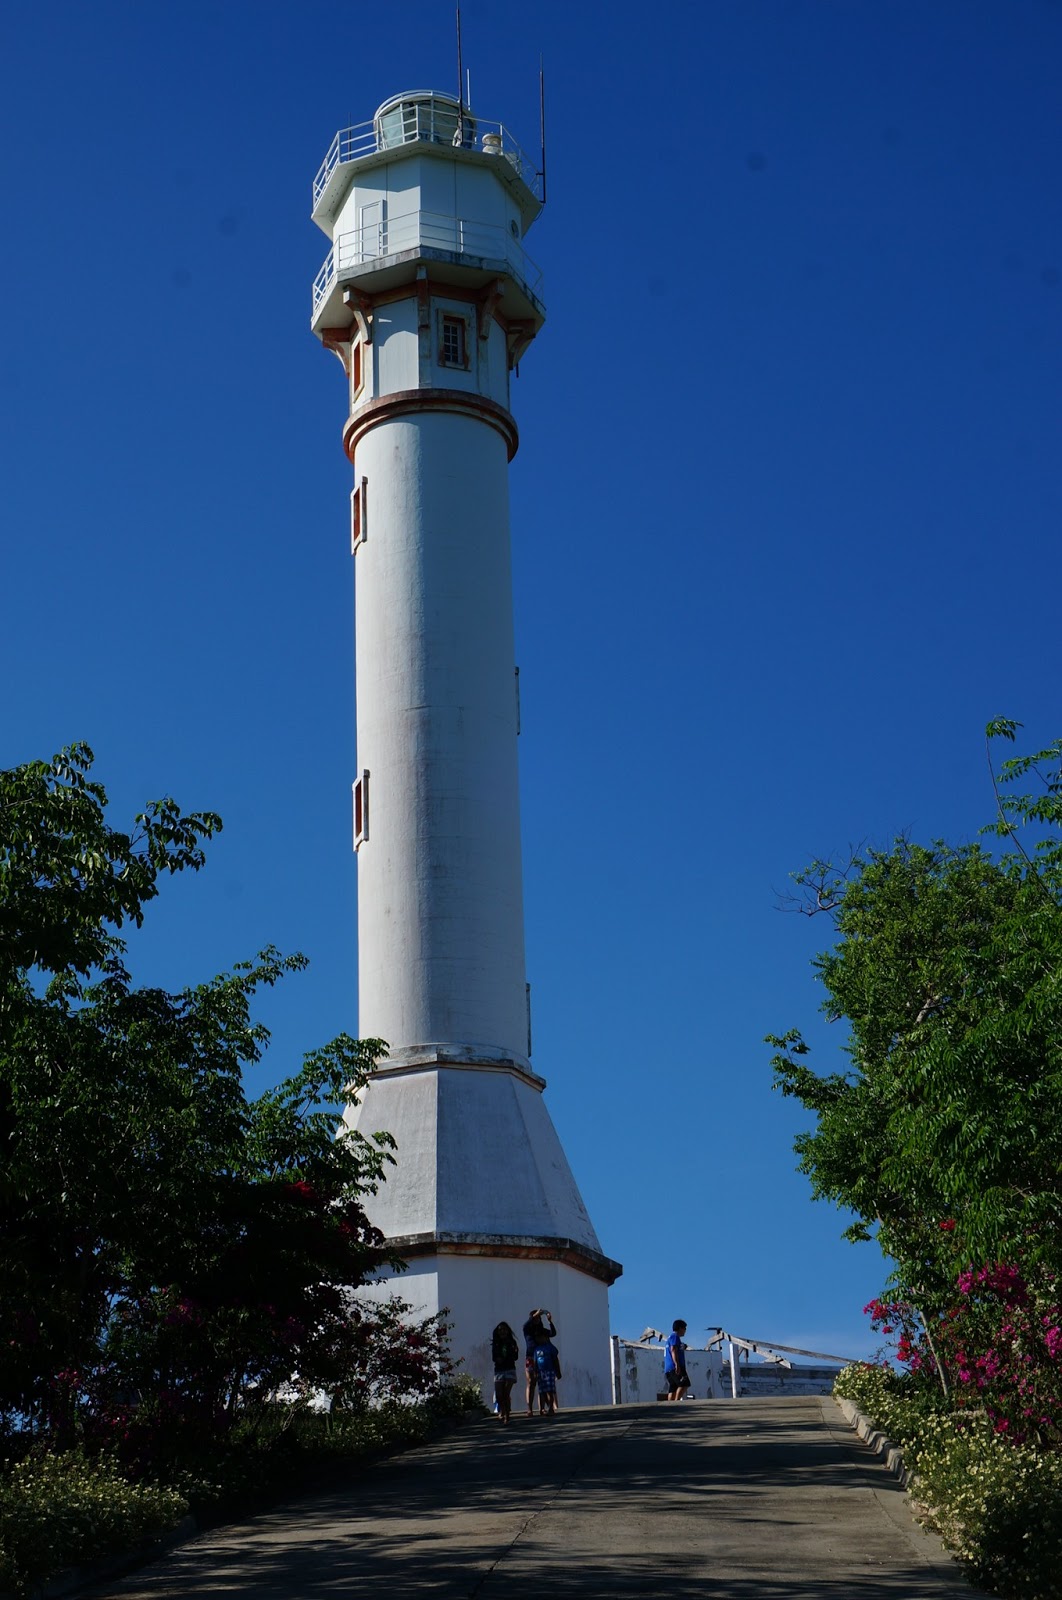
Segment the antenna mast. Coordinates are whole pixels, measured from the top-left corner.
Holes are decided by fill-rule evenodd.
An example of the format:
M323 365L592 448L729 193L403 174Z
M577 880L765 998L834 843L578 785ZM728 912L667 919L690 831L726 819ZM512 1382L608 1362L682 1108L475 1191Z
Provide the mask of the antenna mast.
M464 77L462 55L461 20L461 11L459 3L456 7L457 72L458 76L459 105L458 124L457 131L458 137L456 143L464 144Z

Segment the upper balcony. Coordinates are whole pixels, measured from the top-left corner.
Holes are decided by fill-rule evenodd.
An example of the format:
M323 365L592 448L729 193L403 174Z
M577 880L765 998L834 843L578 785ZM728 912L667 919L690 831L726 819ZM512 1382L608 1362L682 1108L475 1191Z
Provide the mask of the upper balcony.
M539 326L546 316L540 298L542 273L512 232L468 219L420 210L376 220L337 236L314 282L311 327L333 326L341 314L343 289L356 283L380 291L411 280L415 263L431 262L436 278L478 287L493 277L503 281L499 307L514 318L529 319Z
M313 182L312 218L328 236L351 182L350 163L359 162L363 168L392 159L395 151L409 145L444 146L456 159L480 161L485 157L497 162L497 173L516 198L527 227L542 207L542 175L503 124L475 117L451 97L428 91L414 91L385 102L371 120L338 131Z

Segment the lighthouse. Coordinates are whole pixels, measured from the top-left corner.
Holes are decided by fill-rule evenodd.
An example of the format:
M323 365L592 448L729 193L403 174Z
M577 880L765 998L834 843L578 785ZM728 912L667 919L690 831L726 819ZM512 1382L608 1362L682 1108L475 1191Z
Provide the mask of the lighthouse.
M525 968L518 777L519 679L515 657L507 473L519 441L510 401L511 378L544 323L540 276L523 242L542 208L540 176L503 125L485 121L448 95L419 90L389 99L369 122L338 132L314 181L312 215L331 243L313 288L312 330L342 361L349 389L343 444L353 468L350 528L355 577L356 717L353 841L357 853L359 1034L386 1040L389 1048L349 1118L364 1134L386 1129L395 1137L397 1164L366 1209L407 1266L399 1289L424 1315L449 1307L452 1351L491 1392L490 1331L502 1320L518 1329L534 1307L552 1312L563 1366L562 1402L588 1404L609 1401L608 1287L622 1269L603 1253L545 1104L545 1080L531 1061L530 995Z

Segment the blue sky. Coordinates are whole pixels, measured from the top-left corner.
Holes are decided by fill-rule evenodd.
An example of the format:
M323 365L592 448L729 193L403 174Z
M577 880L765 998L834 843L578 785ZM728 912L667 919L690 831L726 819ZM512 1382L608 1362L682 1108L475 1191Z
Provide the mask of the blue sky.
M830 930L777 909L791 870L864 840L971 836L991 810L981 729L992 715L1019 717L1037 743L1062 733L1057 664L1062 322L1062 6L1043 0L866 3L534 4L511 8L464 0L464 51L475 109L538 145L538 53L548 66L549 205L527 241L543 272L549 319L514 388L522 445L511 472L529 972L534 994L535 1066L605 1250L626 1264L612 1297L614 1330L628 1335L675 1318L845 1354L874 1348L861 1311L885 1275L875 1248L841 1242L842 1217L811 1199L790 1150L801 1112L771 1091L764 1033L805 1026L821 1069L836 1066L842 1038L819 1023L810 959ZM313 963L263 1004L275 1041L252 1088L275 1081L356 1017L355 870L350 848L354 650L342 371L309 334L310 285L328 246L308 217L310 184L333 133L401 89L454 84L453 7L430 0L358 8L289 0L77 5L45 2L9 14L3 63L2 437L4 496L1 760L5 766L86 738L120 820L160 793L221 812L227 825L197 880L168 885L135 949L137 976L177 988L273 943Z

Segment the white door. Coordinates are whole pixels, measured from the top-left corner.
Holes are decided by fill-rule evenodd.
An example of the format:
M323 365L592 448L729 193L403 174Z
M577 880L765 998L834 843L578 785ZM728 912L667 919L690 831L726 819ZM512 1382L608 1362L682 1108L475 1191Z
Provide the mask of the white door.
M359 240L358 259L362 262L375 259L386 254L386 232L385 203L381 200L362 205L359 209Z

